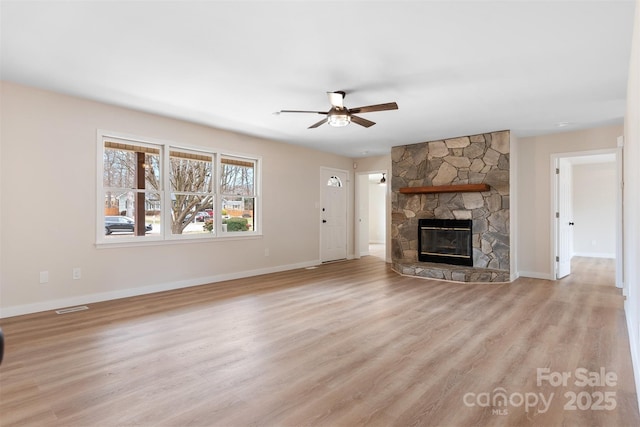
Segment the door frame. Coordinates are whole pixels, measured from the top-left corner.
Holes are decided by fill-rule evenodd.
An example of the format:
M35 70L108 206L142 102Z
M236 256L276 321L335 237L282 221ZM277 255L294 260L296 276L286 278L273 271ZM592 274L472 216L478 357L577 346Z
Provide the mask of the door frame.
M623 211L622 206L623 201L622 194L622 170L623 154L621 142L618 140L618 147L616 148L552 154L550 163L551 201L550 205L551 207L550 217L552 222L551 233L551 257L550 261L552 277L552 280L557 280L557 267L556 258L558 254L559 231L558 222L555 215L558 210L558 192L559 194L558 182L556 178L556 165L560 159L565 158L581 157L594 155L613 154L616 167L617 186L616 193L616 225L615 282L616 288L623 288L624 284L623 277L623 257L622 248L623 240L622 225L623 221L622 214Z
M390 193L391 181L387 169L380 169L368 171L356 172L355 187L354 220L354 240L355 244L354 253L354 257L358 259L367 253L363 254L360 248L360 234L361 218L364 216L360 209L360 204L363 190L368 192L368 176L374 174L385 174L386 178L385 203L385 212L384 216L385 228L385 262L391 262L388 256L389 250L389 237L390 223L389 219L390 203ZM367 176L366 185L364 188L361 184ZM366 214L369 215L368 211Z

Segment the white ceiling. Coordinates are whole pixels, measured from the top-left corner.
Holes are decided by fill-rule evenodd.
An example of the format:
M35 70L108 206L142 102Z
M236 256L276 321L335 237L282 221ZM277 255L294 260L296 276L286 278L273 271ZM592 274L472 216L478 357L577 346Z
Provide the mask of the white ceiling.
M1 78L6 80L258 136L316 148L355 158L387 153L392 146L505 129L524 137L623 122L634 0L586 1L317 1L115 1L1 1ZM378 124L367 129L359 126L306 128L323 117L311 114L272 114L280 109L329 110L327 91L346 90L345 106L352 107L396 101L400 110L361 114Z

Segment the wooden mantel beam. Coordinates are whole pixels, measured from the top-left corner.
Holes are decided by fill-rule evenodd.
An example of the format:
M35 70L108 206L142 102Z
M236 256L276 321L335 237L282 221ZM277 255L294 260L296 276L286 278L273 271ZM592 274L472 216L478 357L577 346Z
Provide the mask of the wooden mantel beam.
M405 194L414 194L437 193L466 192L480 192L489 191L490 188L488 184L461 184L457 185L428 186L422 187L404 187L399 189L399 192Z

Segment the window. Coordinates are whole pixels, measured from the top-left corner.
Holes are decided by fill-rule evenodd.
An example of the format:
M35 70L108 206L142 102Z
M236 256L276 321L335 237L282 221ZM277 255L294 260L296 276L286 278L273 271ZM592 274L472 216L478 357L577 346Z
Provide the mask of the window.
M213 207L215 198L214 187L214 178L213 155L184 151L176 151L172 150L169 155L170 169L171 225L171 234L176 235L190 235L216 232L212 219L210 228L204 224L209 211L213 212Z
M229 236L256 235L260 230L256 220L259 206L257 174L259 159L232 155L187 147L99 135L100 175L97 238L98 243L129 242L133 241L216 238Z
M334 187L341 187L343 186L342 182L339 177L333 176L331 176L328 181L327 184L327 186Z
M221 161L221 174L220 185L221 211L223 216L222 229L225 232L244 232L255 230L255 207L256 203L255 182L255 178L256 162L253 160L243 159L232 157L222 156Z
M103 160L102 199L104 204L99 229L103 234L115 237L128 235L143 236L160 233L162 197L160 174L160 148L113 139L104 140Z

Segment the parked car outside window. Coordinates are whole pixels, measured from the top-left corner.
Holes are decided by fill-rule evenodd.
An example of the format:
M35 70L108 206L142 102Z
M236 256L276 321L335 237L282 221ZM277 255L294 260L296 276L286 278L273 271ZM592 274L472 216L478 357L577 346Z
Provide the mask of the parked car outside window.
M204 211L202 211L197 213L195 218L197 222L204 222L209 219L211 218L211 216L208 212Z
M105 234L108 235L114 232L134 232L135 225L135 221L129 217L123 216L105 216ZM151 231L153 225L149 224L145 226L145 231Z

